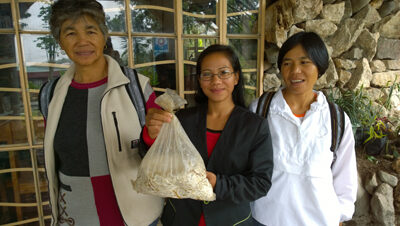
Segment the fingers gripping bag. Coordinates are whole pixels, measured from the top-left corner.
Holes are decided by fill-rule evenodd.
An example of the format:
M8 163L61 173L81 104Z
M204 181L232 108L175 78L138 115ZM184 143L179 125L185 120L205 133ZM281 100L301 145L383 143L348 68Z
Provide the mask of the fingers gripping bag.
M164 123L155 141L143 159L139 169L137 179L133 182L133 186L136 191L140 193L149 194L163 197L180 198L178 199L188 198L207 201L214 201L216 198L211 185L207 179L205 166L202 158L188 137L176 116L174 114L170 123ZM173 113L173 110L185 105L186 101L169 88L164 94L156 98L155 102L165 110Z

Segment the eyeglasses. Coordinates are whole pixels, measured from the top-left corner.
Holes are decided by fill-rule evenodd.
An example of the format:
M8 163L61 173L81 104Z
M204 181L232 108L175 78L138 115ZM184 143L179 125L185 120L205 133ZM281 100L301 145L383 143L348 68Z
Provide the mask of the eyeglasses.
M211 81L214 75L217 75L219 79L223 80L228 79L232 76L234 72L232 72L228 70L225 70L221 71L217 72L219 73L203 72L200 75L200 80L205 81Z

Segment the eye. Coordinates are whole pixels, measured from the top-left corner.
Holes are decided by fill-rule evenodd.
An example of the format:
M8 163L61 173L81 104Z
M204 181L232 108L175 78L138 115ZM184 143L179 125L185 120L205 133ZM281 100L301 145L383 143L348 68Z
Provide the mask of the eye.
M229 70L224 70L219 72L221 78L229 78L231 76L232 72Z
M224 70L219 73L223 76L224 75L228 75L232 72L228 70Z
M213 74L210 72L203 72L200 74L200 78L204 80L207 80L211 78Z
M69 32L65 35L67 36L71 36L75 35L75 32Z
M301 64L307 64L311 62L307 60L303 60L302 62L301 60Z
M290 63L286 61L287 62L284 62L283 61L282 66L289 66L290 64Z

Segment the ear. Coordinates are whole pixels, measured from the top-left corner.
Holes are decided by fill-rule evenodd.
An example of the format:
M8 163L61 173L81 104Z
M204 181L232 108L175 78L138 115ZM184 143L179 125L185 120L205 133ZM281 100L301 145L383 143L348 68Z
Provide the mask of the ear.
M239 81L239 72L236 72L234 75L234 80L235 78L234 83L236 85L237 85Z

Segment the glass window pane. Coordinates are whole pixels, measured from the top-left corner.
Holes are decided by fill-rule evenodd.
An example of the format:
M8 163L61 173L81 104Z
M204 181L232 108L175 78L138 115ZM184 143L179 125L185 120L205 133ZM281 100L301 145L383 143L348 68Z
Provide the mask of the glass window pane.
M48 35L22 35L21 40L22 38L22 44L24 53L24 57L25 63L48 63L69 64L71 62L65 52L61 50L57 42L53 38L52 36Z
M134 60L134 64L146 63L149 62L165 60L175 60L175 40L170 38L133 38Z
M11 223L28 219L35 218L38 216L37 208L36 203L35 187L33 181L33 172L13 172L11 173L6 173L0 174L0 202L17 203L29 203L35 206L28 207L6 207L8 206L2 208L2 213L5 212L4 217L0 217L0 224L2 225L7 223ZM15 165L24 160L24 158L30 159L29 152L27 151L20 151L16 152L0 152L0 160L8 165L7 168L17 168L21 166ZM22 157L21 154L27 155Z
M228 13L245 11L250 10L258 10L259 6L259 0L228 0L227 3L227 9Z
M174 33L174 15L173 13L160 10L144 9L133 9L132 12L132 20L133 32L139 32L160 33Z
M45 167L44 154L44 150L42 149L35 149L36 157L37 161L37 165L39 169L40 168L44 169ZM40 174L43 174L44 178L47 184L47 178L46 180L45 174L44 172L40 172ZM39 175L40 179L42 176L42 175Z
M0 146L4 145L19 144L23 144L27 143L27 137L26 130L25 121L21 120L0 120Z
M106 15L106 24L108 28L109 32L125 32L126 30L125 21L125 2L123 1L99 1L102 5Z
M217 0L183 0L182 3L182 7L183 11L184 11L197 14L206 15L215 15L216 13Z
M230 39L229 41L229 45L233 47L235 50L236 54L238 54L240 61L242 69L257 68L257 51L258 53L257 46L257 39Z
M50 79L56 78L63 74L64 74L67 69L63 68L46 67L42 66L28 66L27 68L26 66L27 76L28 74L29 89L34 90L38 90L44 83Z
M128 42L126 37L122 37L110 36L107 41L107 47L104 51L104 53L114 58L120 65L127 66L128 64L128 47L127 49Z
M16 53L15 40L14 35L10 34L0 34L0 64L4 64L15 63L17 62L16 55L17 57Z
M0 28L13 28L13 23L12 19L11 8L10 3L6 3L4 4L0 4Z
M218 31L218 27L216 23L216 19L214 18L200 18L189 16L183 15L183 33L186 34L191 34L212 35L216 35Z
M197 59L199 55L204 49L213 44L215 44L217 43L217 39L211 39L204 38L200 39L185 39L183 40L184 48L184 60L195 61L193 62L197 61Z
M244 14L246 15L231 16L227 17L228 22L227 23L227 32L230 34L257 34L258 32L258 14Z
M45 172L39 172L39 177L40 189L42 202L44 202L49 201L48 186L47 178ZM44 214L51 214L51 210L47 204L47 208L44 205L44 209L48 209L47 210L47 213Z
M196 90L197 86L197 82L196 67L195 65L185 64L184 67L184 90L187 91L192 91Z
M49 19L51 4L47 3L41 1L39 2L33 2L35 3L29 2L19 3L20 17L19 24L22 30L33 30L48 31L49 29Z
M153 87L159 87L160 82L159 81L158 75L156 71L156 67L154 66L150 66L146 67L136 68L137 72L149 78L150 80L150 85Z
M253 73L243 73L244 85L247 86L256 87L257 81L257 76L255 72L251 72Z
M174 64L160 64L154 66L155 68L158 80L158 84L157 87L162 88L169 88L175 90L176 88L176 65Z
M174 8L173 1L157 0L131 0L131 4L132 6L141 5L152 5L165 7L170 8Z
M250 105L249 104L256 98L256 90L254 89L250 89L246 88L244 94L245 103L246 107Z
M0 116L19 116L24 115L24 108L21 93L17 92L1 92L0 90Z
M0 87L7 88L20 88L20 82L19 75L19 71L17 71L17 68L3 68L5 69L0 69ZM1 114L1 110L0 112Z
M39 110L39 93L35 93L37 92L33 93L30 93L30 98L31 106L32 116L42 116Z
M195 94L185 94L184 97L188 104L185 105L185 108L193 107L196 106L195 98Z

